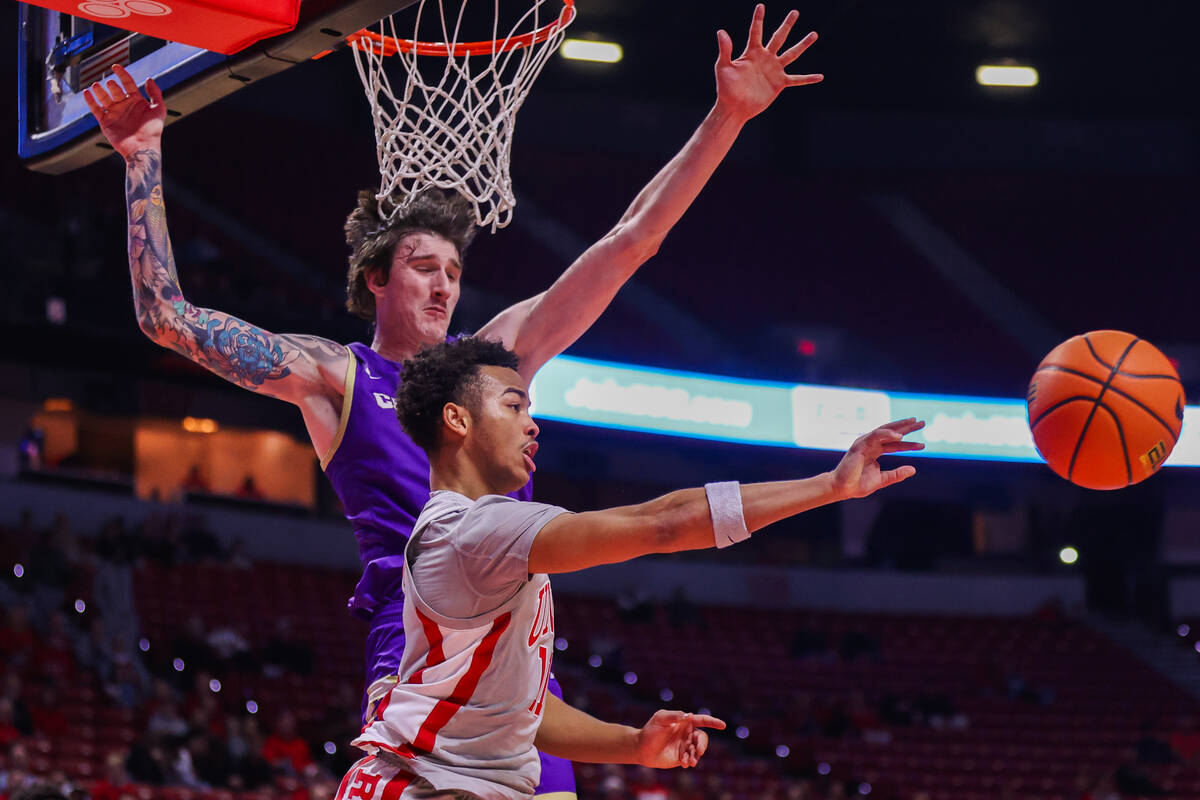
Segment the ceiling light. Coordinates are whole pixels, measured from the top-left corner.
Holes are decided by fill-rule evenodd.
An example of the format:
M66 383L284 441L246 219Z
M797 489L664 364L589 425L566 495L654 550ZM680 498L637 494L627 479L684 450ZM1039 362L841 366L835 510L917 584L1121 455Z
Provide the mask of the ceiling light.
M621 45L611 42L580 39L567 39L561 44L560 53L566 59L606 63L616 63L622 59L623 51Z
M983 65L976 68L976 80L980 85L993 86L1030 87L1037 85L1039 81L1037 70L1027 66L1001 65Z

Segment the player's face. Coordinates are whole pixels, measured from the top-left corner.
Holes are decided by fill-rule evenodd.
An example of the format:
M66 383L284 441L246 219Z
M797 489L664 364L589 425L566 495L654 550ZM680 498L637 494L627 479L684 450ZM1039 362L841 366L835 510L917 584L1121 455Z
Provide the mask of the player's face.
M457 248L444 238L428 233L413 233L403 238L396 246L387 283L374 288L379 326L386 329L390 337L424 346L435 344L445 340L450 318L459 299L462 267Z
M513 492L525 485L536 468L533 460L537 450L538 427L531 417L528 388L523 378L514 370L501 367L481 367L479 393L471 410L472 429L464 445L492 491L499 493Z

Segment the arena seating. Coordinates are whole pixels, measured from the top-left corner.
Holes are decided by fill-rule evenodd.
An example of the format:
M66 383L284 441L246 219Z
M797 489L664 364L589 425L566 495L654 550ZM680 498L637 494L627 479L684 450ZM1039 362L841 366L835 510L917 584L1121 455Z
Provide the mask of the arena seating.
M556 601L559 648L555 667L569 699L599 716L639 724L657 707L706 708L731 723L698 771L662 773L655 778L682 800L693 797L734 800L859 796L936 800L979 800L1000 797L1077 800L1105 776L1127 768L1175 798L1200 797L1200 768L1193 764L1135 764L1135 747L1148 722L1164 735L1179 714L1198 712L1195 701L1120 648L1081 624L1051 612L1026 619L693 607L685 601L626 608L608 599L560 596ZM266 720L285 707L296 713L302 733L314 724L341 687L359 685L364 626L344 613L342 601L353 588L354 575L330 570L265 564L251 566L142 564L135 572L136 599L151 662L162 667L185 620L198 615L206 628L233 624L259 650L281 616L290 617L315 655L315 670L306 676L227 671L218 698L226 710L240 710L251 699ZM77 668L62 693L71 721L67 735L31 738L31 766L36 773L58 768L85 784L102 774L106 755L137 740L146 721L139 711L115 707L86 672ZM580 795L585 798L639 797L637 769L579 765ZM278 783L255 791L199 790L175 786L142 787L143 800L268 800L303 797L303 790L284 791Z

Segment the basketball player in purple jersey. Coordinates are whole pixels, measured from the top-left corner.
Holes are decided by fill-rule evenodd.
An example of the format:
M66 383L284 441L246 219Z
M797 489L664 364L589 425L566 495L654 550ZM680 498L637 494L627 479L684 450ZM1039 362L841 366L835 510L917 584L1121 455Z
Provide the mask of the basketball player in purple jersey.
M125 160L130 262L136 316L147 337L238 385L298 405L314 447L353 524L365 572L349 605L369 622L366 714L395 678L403 652L401 568L403 549L416 517L429 495L427 457L395 426L390 405L402 362L425 346L444 341L460 291L463 250L471 238L461 210L429 194L409 215L385 224L371 198L363 199L346 224L351 249L347 307L376 323L371 345L343 345L317 336L272 333L224 312L193 306L183 294L167 231L161 172L161 137L166 111L159 88L149 80L145 99L126 70L114 65L115 79L92 85L84 96L110 143ZM786 50L782 49L799 14L793 10L764 45L764 6L755 8L745 51L733 60L730 35L719 31L715 105L683 148L638 195L614 228L579 257L549 289L501 312L478 333L502 341L520 355L522 377L528 381L545 362L568 347L597 319L622 285L654 253L709 179L748 120L765 110L785 88L820 82L821 75L790 75L784 70L817 39L812 32ZM559 765L561 789L547 790L574 795L569 765Z
M533 472L539 431L529 412L528 384L519 372L519 357L498 342L467 336L426 350L407 363L395 403L405 432L430 456L432 494L414 527L404 555L404 623L408 644L398 678L354 743L369 753L346 774L336 800L522 800L532 795L539 776L537 749L575 761L632 763L655 767L694 766L707 748L704 727L725 727L714 717L659 710L642 729L603 723L545 693L554 650L553 600L548 575L629 560L642 555L729 546L774 522L832 502L865 496L913 476L912 465L884 471L877 462L882 454L919 450L924 445L903 440L924 425L913 418L881 426L856 440L833 471L807 479L745 485L729 482L675 492L643 504L578 514L553 506L503 496L526 484Z

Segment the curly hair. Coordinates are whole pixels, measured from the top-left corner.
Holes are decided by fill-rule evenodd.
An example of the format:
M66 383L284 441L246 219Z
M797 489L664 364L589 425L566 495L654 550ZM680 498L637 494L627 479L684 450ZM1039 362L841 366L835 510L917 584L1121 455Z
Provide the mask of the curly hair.
M455 246L461 259L476 233L476 220L470 203L457 192L444 192L431 187L420 194L402 214L389 221L386 215L395 202L395 195L384 199L382 208L373 191L365 189L358 193L356 208L349 215L344 226L346 241L350 249L346 309L360 317L374 322L376 316L375 299L367 285L367 277L373 270L382 269L381 282L386 284L395 247L406 235L422 232L439 236Z
M451 402L471 407L476 403L480 367L493 366L518 369L519 357L500 342L468 336L423 349L414 357L404 362L402 377L395 399L396 414L404 430L421 449L431 454L439 445L443 407Z

